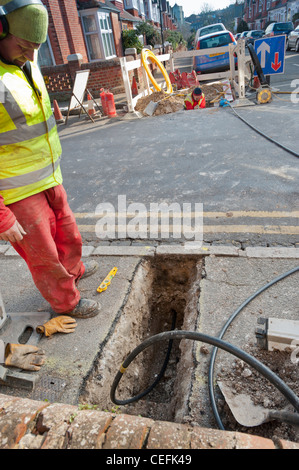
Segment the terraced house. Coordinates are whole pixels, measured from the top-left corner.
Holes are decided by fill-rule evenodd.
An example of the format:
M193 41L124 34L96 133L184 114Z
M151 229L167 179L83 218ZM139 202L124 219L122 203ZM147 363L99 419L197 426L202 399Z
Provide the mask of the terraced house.
M114 88L123 86L119 61L119 57L125 56L122 44L122 32L127 29L134 29L139 22L147 21L160 31L162 25L163 29L176 29L175 21L172 15L172 9L167 0L42 0L49 13L49 24L48 39L46 43L42 45L39 55L39 63L47 85L49 93L56 98L67 96L71 90L75 71L90 68L90 79L89 88L97 97L101 88Z
M256 29L265 29L266 25L272 22L281 22L292 21L293 16L299 12L299 0L245 0L244 9L244 19L251 30Z

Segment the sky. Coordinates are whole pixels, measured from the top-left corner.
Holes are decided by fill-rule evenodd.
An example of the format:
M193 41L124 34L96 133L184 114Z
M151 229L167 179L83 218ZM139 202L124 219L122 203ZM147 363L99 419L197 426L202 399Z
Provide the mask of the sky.
M201 12L203 6L207 4L213 10L221 9L225 8L231 4L236 2L233 0L170 0L169 2L170 6L174 6L176 4L183 7L184 15L186 18L194 13L197 14Z

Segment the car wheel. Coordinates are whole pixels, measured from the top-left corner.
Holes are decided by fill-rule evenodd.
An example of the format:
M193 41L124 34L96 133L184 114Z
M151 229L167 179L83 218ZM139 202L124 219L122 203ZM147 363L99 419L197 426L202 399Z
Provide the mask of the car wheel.
M287 38L286 40L286 51L289 51L290 49L289 42Z
M297 40L295 47L295 50L298 54L299 50L299 40Z

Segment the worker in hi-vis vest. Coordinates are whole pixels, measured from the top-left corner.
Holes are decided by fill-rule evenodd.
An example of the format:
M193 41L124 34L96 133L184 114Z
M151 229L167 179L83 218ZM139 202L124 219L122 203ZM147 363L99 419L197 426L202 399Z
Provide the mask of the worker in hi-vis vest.
M191 110L199 108L201 108L201 109L206 107L206 103L205 96L201 89L202 88L196 87L191 93L187 95L184 101L184 108L187 110Z
M48 11L40 0L0 0L0 239L10 243L27 264L35 284L44 298L48 301L56 315L44 329L46 335L57 331L69 332L68 325L76 326L75 318L87 318L97 315L100 310L100 304L90 299L81 299L77 284L78 280L93 274L98 266L96 262L82 262L82 240L73 214L68 204L66 193L62 184L62 176L60 167L61 147L55 119L52 112L50 101L44 81L36 62L39 46L47 40L48 20ZM0 345L0 363L30 370L39 370L42 361L32 345L32 355L28 358L28 345Z

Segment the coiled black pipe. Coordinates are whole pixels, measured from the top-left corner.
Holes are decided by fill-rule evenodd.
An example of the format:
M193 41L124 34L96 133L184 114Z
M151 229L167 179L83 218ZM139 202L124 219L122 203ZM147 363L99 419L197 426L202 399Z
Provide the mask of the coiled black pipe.
M116 400L115 396L113 401L115 404L120 405L125 405L133 402L138 400L142 398L153 390L162 378L164 374L168 364L170 355L172 350L173 340L171 339L170 338L165 358L161 369L155 380L147 389L135 396L128 399L122 400ZM172 322L171 329L174 330L176 322L177 314L176 310L171 309L172 315ZM113 395L114 397L114 392Z
M221 340L230 325L239 314L250 302L267 289L278 282L292 274L299 271L299 266L296 267L277 277L259 289L253 294L244 301L239 307L229 318L222 329L218 337ZM218 427L223 430L225 429L220 417L219 414L216 403L213 383L214 369L217 352L217 347L212 351L208 375L208 380L209 394L212 408Z
M123 404L123 401L117 399L115 395L117 387L125 371L132 361L145 349L161 341L177 339L189 339L210 344L218 348L220 348L230 353L239 358L254 368L266 378L283 394L294 407L297 412L299 412L299 399L293 391L270 369L255 358L237 347L218 338L217 338L197 332L183 331L174 330L155 335L147 339L135 348L127 357L124 361L120 369L117 373L111 386L110 397L113 403L118 404Z

